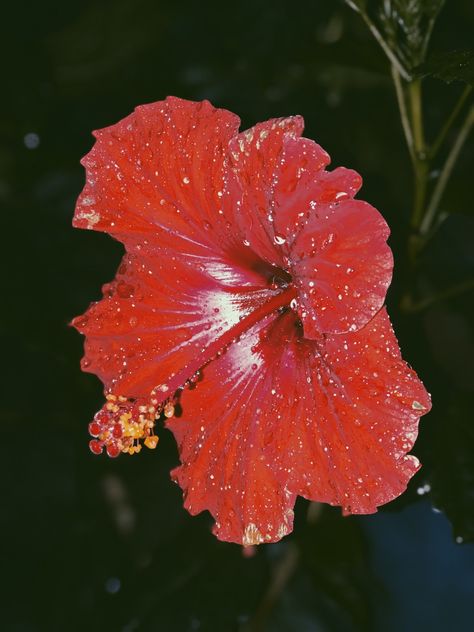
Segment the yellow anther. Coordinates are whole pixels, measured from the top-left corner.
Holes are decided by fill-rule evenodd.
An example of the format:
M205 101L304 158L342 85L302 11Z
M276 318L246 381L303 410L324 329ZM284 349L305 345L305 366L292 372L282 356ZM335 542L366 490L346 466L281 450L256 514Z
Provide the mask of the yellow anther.
M174 415L175 409L173 404L169 402L165 405L164 410L165 411L163 411L166 418L172 418Z
M144 442L145 446L150 449L155 449L158 443L159 438L155 435L151 435L147 437L146 438Z

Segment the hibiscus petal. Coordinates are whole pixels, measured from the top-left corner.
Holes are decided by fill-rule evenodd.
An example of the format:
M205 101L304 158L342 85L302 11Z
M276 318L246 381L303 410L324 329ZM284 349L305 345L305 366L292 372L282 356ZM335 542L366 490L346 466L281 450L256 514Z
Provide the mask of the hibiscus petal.
M286 267L284 250L278 247L282 237L275 228L274 222L276 211L280 201L276 199L276 191L280 188L279 181L285 169L284 151L286 143L296 139L298 143L304 140L298 138L302 132L304 124L302 117L294 116L286 118L273 119L260 123L233 138L229 145L234 176L229 178L229 189L235 194L241 190L242 202L236 213L236 222L245 236L246 243L263 259L281 267ZM314 143L312 144L317 148L314 162L321 170L329 161L329 155Z
M294 239L304 228L309 217L314 216L315 209L336 202L341 199L352 198L358 191L362 183L360 175L355 171L341 167L337 168L332 171L326 171L325 167L329 164L330 159L327 153L314 141L304 138L285 138L282 148L281 164L279 170L278 182L275 188L275 204L276 210L272 219L277 233L283 238L285 245L283 249L289 252Z
M263 259L287 271L293 276L300 291L297 304L307 337L315 339L321 332L340 333L356 330L364 326L382 306L391 278L393 263L391 252L386 242L390 230L377 210L366 203L352 200L362 183L361 177L354 171L342 167L329 172L324 169L329 162L329 155L313 141L299 137L302 131L302 119L297 117L267 121L241 134L230 142L235 180L230 179L229 190L242 191L242 203L236 222L250 247Z
M145 246L125 256L114 281L103 288L104 299L91 305L84 315L74 319L72 323L79 331L87 336L82 368L98 375L103 382L106 390L129 397L147 397L157 385L166 385L189 366L188 372L181 382L169 387L170 391L180 386L203 364L209 360L209 346L215 345L216 339L222 339L221 347L226 345L226 333L277 293L270 288L264 289L253 286L256 276L251 271L247 274L210 256L206 263L198 263L194 256L176 250L170 245L161 247L158 256L155 249Z
M115 125L93 132L97 139L93 149L81 160L87 171L86 184L78 200L73 224L77 227L106 231L126 243L144 237L157 243L163 239L180 239L185 247L190 240L205 247L209 242L209 229L219 227L223 234L234 238L226 229L221 197L227 164L228 142L238 132L239 118L228 111L214 108L208 101L192 102L170 97L164 101L138 107L133 113Z
M345 200L320 209L317 215L311 216L293 244L291 273L299 290L299 311L307 338L317 338L321 332L340 333L357 330L364 326L382 306L392 277L393 259L391 251L386 242L389 232L388 226L378 211L365 202L357 200Z
M214 530L220 539L247 544L278 540L292 529L292 511L296 495L342 507L345 513L371 513L403 492L409 480L419 467L417 458L407 454L415 441L419 417L430 409L430 399L416 375L403 361L386 312L382 309L366 327L352 334L322 337L317 341L304 340L300 323L291 311L277 317L269 317L257 325L203 370L203 379L194 390L184 391L181 398L182 416L168 423L178 442L182 465L172 473L185 492L185 505L192 514L208 509L217 521Z

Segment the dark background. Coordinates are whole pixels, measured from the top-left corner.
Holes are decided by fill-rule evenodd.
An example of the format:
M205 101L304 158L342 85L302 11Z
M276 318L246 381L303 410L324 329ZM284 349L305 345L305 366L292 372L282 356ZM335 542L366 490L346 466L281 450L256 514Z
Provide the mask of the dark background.
M448 216L420 258L415 274L407 268L406 247L412 190L412 176L386 60L359 17L341 2L246 0L239 3L132 0L64 2L9 2L1 22L0 192L3 244L1 332L4 376L0 411L4 439L1 453L3 577L0 629L17 632L86 630L149 631L234 631L471 630L474 584L474 475L472 291L440 301L432 298L473 275L472 138L463 151L442 203ZM81 337L66 324L100 296L100 285L114 276L122 248L105 235L71 229L74 203L85 178L78 161L92 146L91 130L114 123L138 105L172 95L198 100L205 98L242 116L243 128L275 115L303 114L307 136L318 141L332 156L333 164L353 167L365 177L361 196L380 209L391 226L396 269L387 302L405 358L414 366L433 395L434 411L422 420L420 437L414 451L425 464L405 495L373 516L342 519L338 510L297 502L294 534L277 544L262 546L245 557L241 547L217 542L211 534L209 515L192 518L183 510L180 490L168 478L178 456L171 435L163 430L159 450L117 460L95 457L88 450L87 424L103 400L98 379L80 372ZM442 51L471 46L474 27L474 4L467 0L447 3L436 25L431 49ZM425 86L427 133L433 137L463 87L427 79ZM399 305L408 291L431 304L415 312L402 311Z

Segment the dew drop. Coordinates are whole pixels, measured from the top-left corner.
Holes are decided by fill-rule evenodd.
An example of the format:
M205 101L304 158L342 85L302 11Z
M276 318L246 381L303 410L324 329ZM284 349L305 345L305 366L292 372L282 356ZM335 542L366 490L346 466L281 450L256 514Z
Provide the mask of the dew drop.
M329 234L323 241L321 245L323 250L325 248L334 241L334 233L329 233Z
M277 245L281 245L285 243L286 241L285 237L277 233L276 233L274 237L274 241Z

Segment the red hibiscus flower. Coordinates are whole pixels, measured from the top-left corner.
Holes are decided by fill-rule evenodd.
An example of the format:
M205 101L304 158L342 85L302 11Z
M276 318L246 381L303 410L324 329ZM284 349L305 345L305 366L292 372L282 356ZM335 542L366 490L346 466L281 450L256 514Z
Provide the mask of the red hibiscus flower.
M178 441L181 463L171 474L184 490L185 506L193 514L209 509L215 520L214 532L220 539L249 545L277 541L291 530L296 495L342 507L345 513L370 513L402 493L419 466L417 458L407 454L415 441L419 417L430 409L430 398L416 375L402 359L383 302L391 278L392 254L386 243L389 229L377 210L354 197L362 182L358 173L341 167L328 172L329 155L313 141L301 137L304 121L299 117L271 120L238 134L239 118L211 105L172 98L142 107L116 125L95 132L96 144L83 161L88 178L77 204L73 226L107 232L124 244L126 253L114 280L103 288L104 297L72 322L86 337L82 368L99 376L105 385L106 403L90 425L92 452L116 455L156 446L155 421L163 417Z

